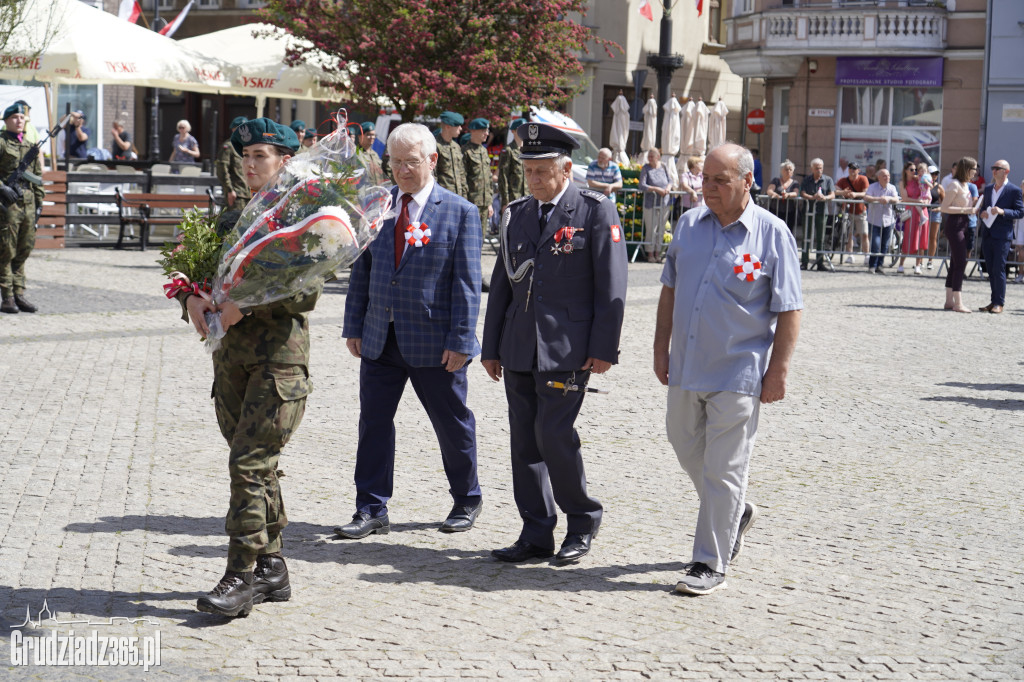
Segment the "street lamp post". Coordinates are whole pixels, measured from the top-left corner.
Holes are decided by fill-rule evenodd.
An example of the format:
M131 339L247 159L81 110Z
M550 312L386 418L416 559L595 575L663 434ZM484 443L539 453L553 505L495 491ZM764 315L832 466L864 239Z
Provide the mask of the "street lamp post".
M154 161L159 161L160 157L159 130L158 131L159 115L159 87L154 87L151 101L150 120L151 129L150 158ZM160 4L159 0L154 0L154 6L155 12L152 26L152 30L159 31L160 15Z
M647 64L654 69L657 75L658 89L658 103L656 137L656 145L661 147L661 134L664 112L662 107L667 102L669 97L673 72L684 65L683 55L671 54L672 21L669 15L674 4L673 0L662 0L663 12L660 24L660 34L659 53L655 55L648 55Z

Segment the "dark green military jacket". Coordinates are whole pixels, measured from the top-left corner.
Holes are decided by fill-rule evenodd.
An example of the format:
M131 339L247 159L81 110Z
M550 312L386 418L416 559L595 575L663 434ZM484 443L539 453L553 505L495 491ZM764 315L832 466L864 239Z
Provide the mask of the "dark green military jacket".
M246 316L228 330L214 356L216 362L233 364L263 364L272 363L308 365L309 357L309 337L307 313L313 310L322 290L322 283L313 292L299 294L288 299L245 310ZM222 236L232 230L240 215L241 210L224 211L217 220L217 233ZM178 299L182 305L184 320L189 321L185 306L186 294L179 294Z
M221 183L225 199L230 191L234 191L241 203L238 207L246 205L251 194L246 181L241 157L235 150L229 139L222 144L217 156L215 164L216 174Z
M436 180L441 186L463 197L468 199L468 186L463 161L462 149L456 141L445 142L442 136L437 138L437 148L438 158L435 170Z
M375 151L359 148L356 155L366 170L370 181L372 185L383 185L387 180L381 162L380 158Z
M20 143L14 134L5 130L0 135L0 181L5 181L17 167L24 156L33 146L24 135ZM25 179L22 186L26 188L17 204L33 210L43 202L45 192L42 185L33 183ZM38 177L42 175L41 159L37 156L27 170Z
M493 197L490 160L486 147L480 144L469 143L464 147L463 159L466 172L468 191L466 198L484 212L491 204Z
M521 150L512 142L506 146L499 156L498 171L498 190L503 207L515 200L526 195L526 185L521 156Z

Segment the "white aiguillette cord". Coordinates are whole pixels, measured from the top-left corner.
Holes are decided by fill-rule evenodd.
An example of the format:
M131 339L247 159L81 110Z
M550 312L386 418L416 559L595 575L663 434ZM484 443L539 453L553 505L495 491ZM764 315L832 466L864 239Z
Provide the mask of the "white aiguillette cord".
M506 272L510 282L515 283L522 281L526 276L527 271L530 270L530 277L524 310L528 310L530 298L532 292L533 276L534 258L526 259L513 273L509 249L509 245L507 237L508 226L511 218L511 207L507 207L503 214L500 229L500 238L503 261Z

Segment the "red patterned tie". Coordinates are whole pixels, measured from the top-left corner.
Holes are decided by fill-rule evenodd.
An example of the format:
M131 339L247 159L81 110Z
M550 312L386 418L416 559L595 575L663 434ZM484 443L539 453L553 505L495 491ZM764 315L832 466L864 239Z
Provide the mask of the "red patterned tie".
M395 233L394 237L395 245L395 268L398 268L404 252L406 234L410 221L408 206L413 197L409 194L404 194L401 200L402 204L399 216L395 224Z

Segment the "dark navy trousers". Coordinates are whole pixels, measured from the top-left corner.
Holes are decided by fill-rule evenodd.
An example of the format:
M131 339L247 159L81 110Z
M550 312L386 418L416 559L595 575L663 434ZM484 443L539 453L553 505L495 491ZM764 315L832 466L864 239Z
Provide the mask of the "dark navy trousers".
M360 413L355 475L357 511L376 517L387 513L387 502L392 497L396 441L394 420L406 383L410 382L432 425L440 446L443 464L455 504L474 505L481 500L481 490L478 482L475 417L466 404L468 388L467 365L455 372L448 372L440 363L435 367L413 367L406 363L400 352L392 324L381 356L374 360L363 357L360 368Z
M520 538L538 546L554 549L554 530L557 520L555 504L566 514L568 534L597 532L602 517L602 505L588 495L579 437L574 425L582 405L584 393L567 392L545 386L548 380L567 382L570 372L516 372L505 369L503 374L509 408L511 457L515 501L524 524ZM590 372L576 372L575 381L582 386L587 382Z
M987 234L981 243L991 290L991 305L1005 306L1006 276L1006 262L1011 243L1010 239L992 239Z

